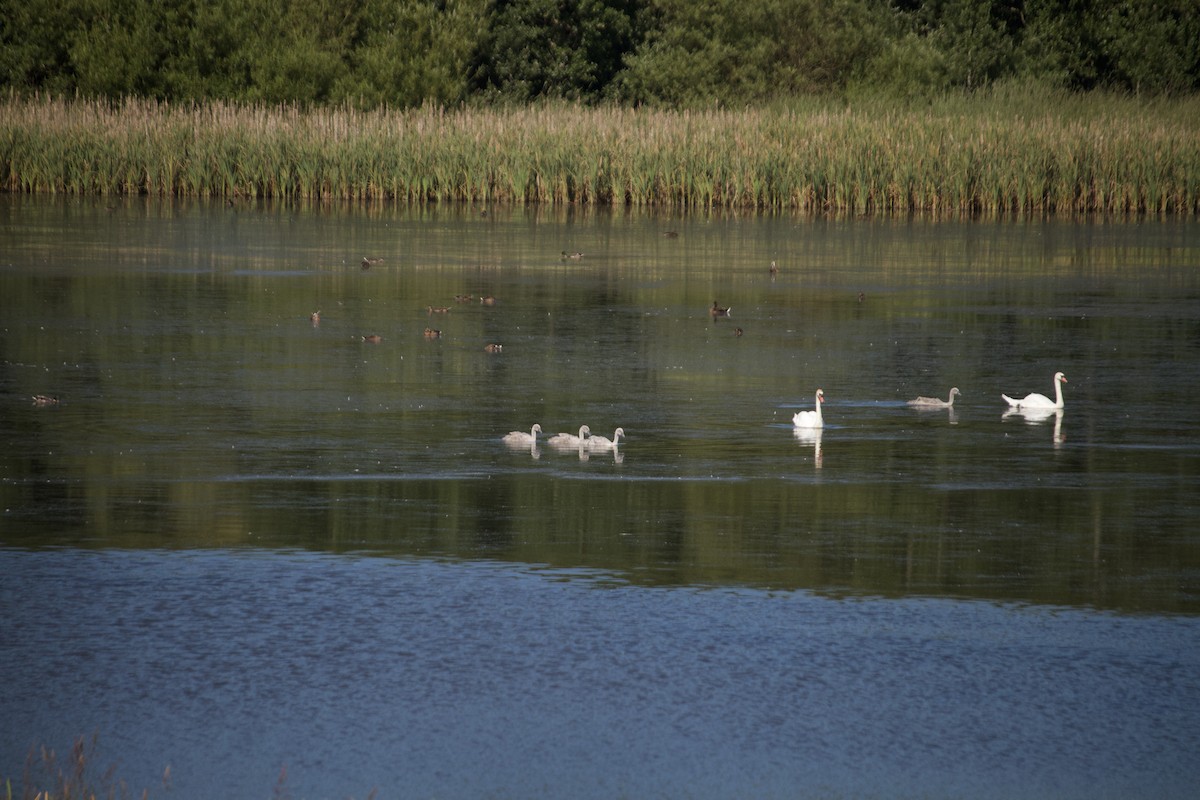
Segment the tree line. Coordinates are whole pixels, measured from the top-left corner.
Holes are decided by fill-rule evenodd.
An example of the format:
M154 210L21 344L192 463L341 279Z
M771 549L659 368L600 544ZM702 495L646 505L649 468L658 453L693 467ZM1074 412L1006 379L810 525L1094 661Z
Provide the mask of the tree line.
M808 94L876 93L908 98L1024 80L1071 90L1109 89L1140 94L1182 94L1200 90L1200 9L1195 0L732 0L199 0L0 0L0 81L9 92L102 98L140 97L173 102L212 100L369 108L556 99L682 108L737 106Z

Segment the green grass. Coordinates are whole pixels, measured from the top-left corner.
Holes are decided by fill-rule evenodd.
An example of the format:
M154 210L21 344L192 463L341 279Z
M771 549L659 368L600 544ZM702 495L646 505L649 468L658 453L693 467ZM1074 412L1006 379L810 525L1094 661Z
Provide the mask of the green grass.
M951 214L1194 214L1200 211L1200 98L1153 102L1107 94L1077 95L1008 87L982 95L958 95L916 106L868 98L851 102L809 99L769 108L691 112L553 105L508 109L364 111L209 104L181 107L131 99L120 104L11 96L0 102L0 189L12 192L118 195L122 194L405 202L563 203L868 213L927 212Z

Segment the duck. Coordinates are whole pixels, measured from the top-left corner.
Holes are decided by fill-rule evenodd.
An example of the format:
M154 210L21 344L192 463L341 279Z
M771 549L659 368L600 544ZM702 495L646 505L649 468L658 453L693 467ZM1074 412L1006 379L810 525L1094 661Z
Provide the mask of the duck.
M373 266L383 262L383 258L364 257L361 262L361 266L363 270L368 270Z
M502 345L498 343L490 343L484 346L484 350L489 353L498 353L502 352Z
M59 398L55 396L43 395L39 394L32 397L33 404L37 406L46 406L59 404Z
M428 314L432 314L436 313L441 314L449 313L450 308L445 306L437 307L430 306L426 308Z
M731 311L731 307L727 307L723 308L719 306L717 301L715 301L709 311L710 315L715 318L720 317L725 317L730 316Z
M457 303L465 303L473 301L473 296L468 294L466 295L460 295L462 294L454 296Z
M487 306L494 306L496 303L496 297L489 295L480 297L480 303Z
M584 257L584 253L580 252L576 252L568 253L564 250L561 254L562 259L579 260Z
M779 270L778 266L775 260L772 260L770 263L769 271L772 276L778 275Z
M907 402L907 405L914 406L936 408L952 408L956 396L961 396L960 390L956 387L950 390L948 400L944 401L938 398L921 396Z
M1062 384L1069 382L1062 371L1054 373L1053 380L1055 392L1055 400L1051 400L1046 396L1039 393L1031 393L1020 399L1012 398L1002 393L1002 397L1012 409L1064 409L1064 403L1062 388Z
M662 236L669 239L675 239L679 237L679 232L672 230L667 230L662 233Z
M743 329L739 327L735 327L734 332L734 337L742 337L744 332Z
M802 428L823 428L823 419L821 407L824 400L824 394L822 389L818 388L815 394L815 411L805 411L797 412L793 417L793 423L795 427Z
M529 433L521 431L513 431L502 437L502 441L507 445L515 447L532 447L536 445L537 435L543 432L540 424L534 423Z
M439 329L426 328L424 331L424 337L427 339L435 339L441 337L442 333Z
M321 314L320 310L318 310L313 312L310 316L310 321L315 325L320 324Z
M614 436L611 441L606 437L597 435L589 436L587 440L587 446L594 451L598 451L613 450L618 446L620 438L626 436L622 427L617 427L614 432Z
M590 429L587 425L583 425L579 429L578 435L562 432L556 434L548 439L548 443L552 446L565 449L583 447L587 437L590 433Z
M377 334L371 334L369 335L365 335L361 337L362 341L368 343L377 344L382 341L383 337Z

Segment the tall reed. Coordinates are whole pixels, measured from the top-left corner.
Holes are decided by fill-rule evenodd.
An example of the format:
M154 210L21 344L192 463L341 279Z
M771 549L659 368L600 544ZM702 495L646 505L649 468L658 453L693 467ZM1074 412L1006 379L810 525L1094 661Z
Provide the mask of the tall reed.
M0 189L17 192L387 200L406 202L571 203L778 209L858 213L924 211L951 213L1143 213L1194 214L1200 211L1200 97L1154 104L1120 96L1006 92L955 97L919 107L869 100L847 104L811 100L776 108L677 112L555 105L508 109L373 111L209 104L176 106L134 99L117 104L10 96L0 102Z

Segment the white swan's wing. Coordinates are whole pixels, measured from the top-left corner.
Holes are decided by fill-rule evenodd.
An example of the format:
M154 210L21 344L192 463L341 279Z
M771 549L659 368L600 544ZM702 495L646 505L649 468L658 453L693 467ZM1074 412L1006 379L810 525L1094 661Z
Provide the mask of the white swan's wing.
M1010 398L1005 397L1013 405L1020 408L1041 408L1052 409L1056 408L1056 403L1052 400L1044 395L1037 393L1032 393L1015 402Z

